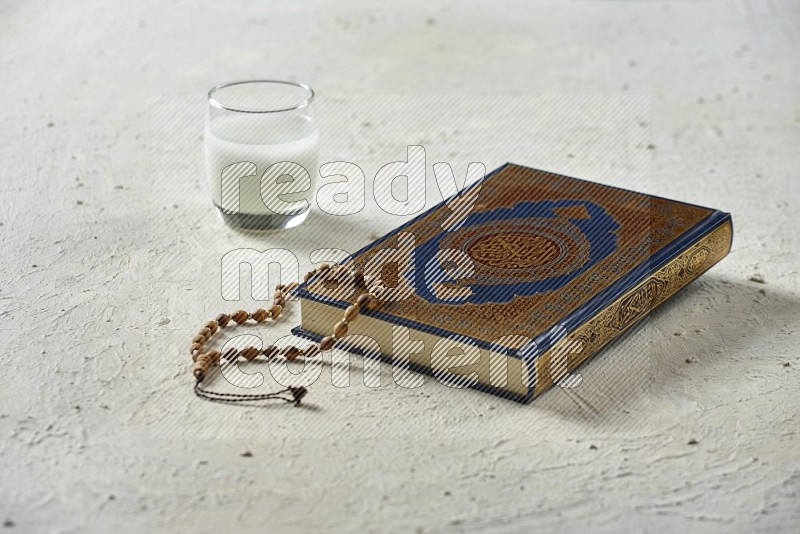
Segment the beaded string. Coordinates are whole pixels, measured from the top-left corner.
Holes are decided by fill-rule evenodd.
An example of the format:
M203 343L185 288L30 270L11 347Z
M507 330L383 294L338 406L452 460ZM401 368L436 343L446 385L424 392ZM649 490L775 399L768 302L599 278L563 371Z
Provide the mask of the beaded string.
M354 303L345 309L342 319L334 325L332 334L321 339L319 343L313 343L303 348L290 345L279 349L272 344L261 349L251 346L242 349L228 348L224 354L217 350L205 351L205 344L221 329L233 324L241 325L249 321L264 323L269 319L273 321L279 317L288 301L294 297L299 284L295 282L276 286L272 304L268 309L260 308L251 313L244 310L238 310L230 314L221 313L213 320L208 321L192 340L189 350L194 363L192 372L195 379L194 392L197 397L213 402L228 403L238 403L268 400L280 400L298 406L308 392L305 387L288 387L279 391L260 394L244 394L215 392L204 388L201 384L209 375L212 368L224 360L231 364L240 357L250 362L261 355L268 360L281 356L288 361L293 361L299 357L308 358L316 357L322 352L331 350L337 341L347 335L349 323L357 318L361 310L376 306L379 302L379 296L387 289L380 280L374 282L365 276L361 269L352 270L353 281L356 286L368 287L366 292L361 294ZM322 264L304 275L304 281L308 283L315 275L324 274L331 279L336 280L344 273L350 273L343 265L333 267L329 264Z

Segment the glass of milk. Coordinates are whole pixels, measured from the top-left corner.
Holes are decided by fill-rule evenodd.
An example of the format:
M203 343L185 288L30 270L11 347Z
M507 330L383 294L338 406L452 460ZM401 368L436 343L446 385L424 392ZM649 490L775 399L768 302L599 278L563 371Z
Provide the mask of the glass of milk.
M253 80L225 83L212 88L208 94L208 113L204 140L206 168L214 204L221 217L229 226L250 229L284 229L299 225L308 216L318 167L318 132L310 114L315 92L305 84L274 80Z

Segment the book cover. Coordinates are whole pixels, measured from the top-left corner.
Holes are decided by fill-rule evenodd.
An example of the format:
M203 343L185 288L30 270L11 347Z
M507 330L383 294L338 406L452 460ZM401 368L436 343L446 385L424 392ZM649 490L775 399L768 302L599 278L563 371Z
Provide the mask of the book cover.
M730 252L733 228L729 213L613 187L508 163L442 203L358 251L346 266L363 268L369 276L378 277L393 291L378 309L364 310L342 343L351 350L390 361L400 368L429 374L454 387L471 387L527 403L560 380L569 380L569 373ZM357 289L316 277L299 288L302 320L296 334L319 340L361 292Z

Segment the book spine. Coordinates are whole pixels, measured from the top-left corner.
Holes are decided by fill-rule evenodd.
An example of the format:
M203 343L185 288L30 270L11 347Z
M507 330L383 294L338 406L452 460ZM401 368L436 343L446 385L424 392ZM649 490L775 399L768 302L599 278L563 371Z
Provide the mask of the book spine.
M710 268L730 252L733 231L731 219L728 215L721 223L712 228L686 248L679 252L643 280L557 342L533 363L533 376L529 381L531 387L527 400L536 397L565 377L588 359L640 321L651 311Z

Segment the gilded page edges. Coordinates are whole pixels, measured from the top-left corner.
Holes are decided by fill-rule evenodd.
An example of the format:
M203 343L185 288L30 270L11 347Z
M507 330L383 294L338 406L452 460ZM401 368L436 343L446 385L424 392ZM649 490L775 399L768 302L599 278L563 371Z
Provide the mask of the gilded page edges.
M651 311L713 266L729 253L732 241L732 223L729 215L723 222L680 253L651 275L567 335L535 361L535 375L532 380L532 398L539 395L576 368L614 339L636 324Z

